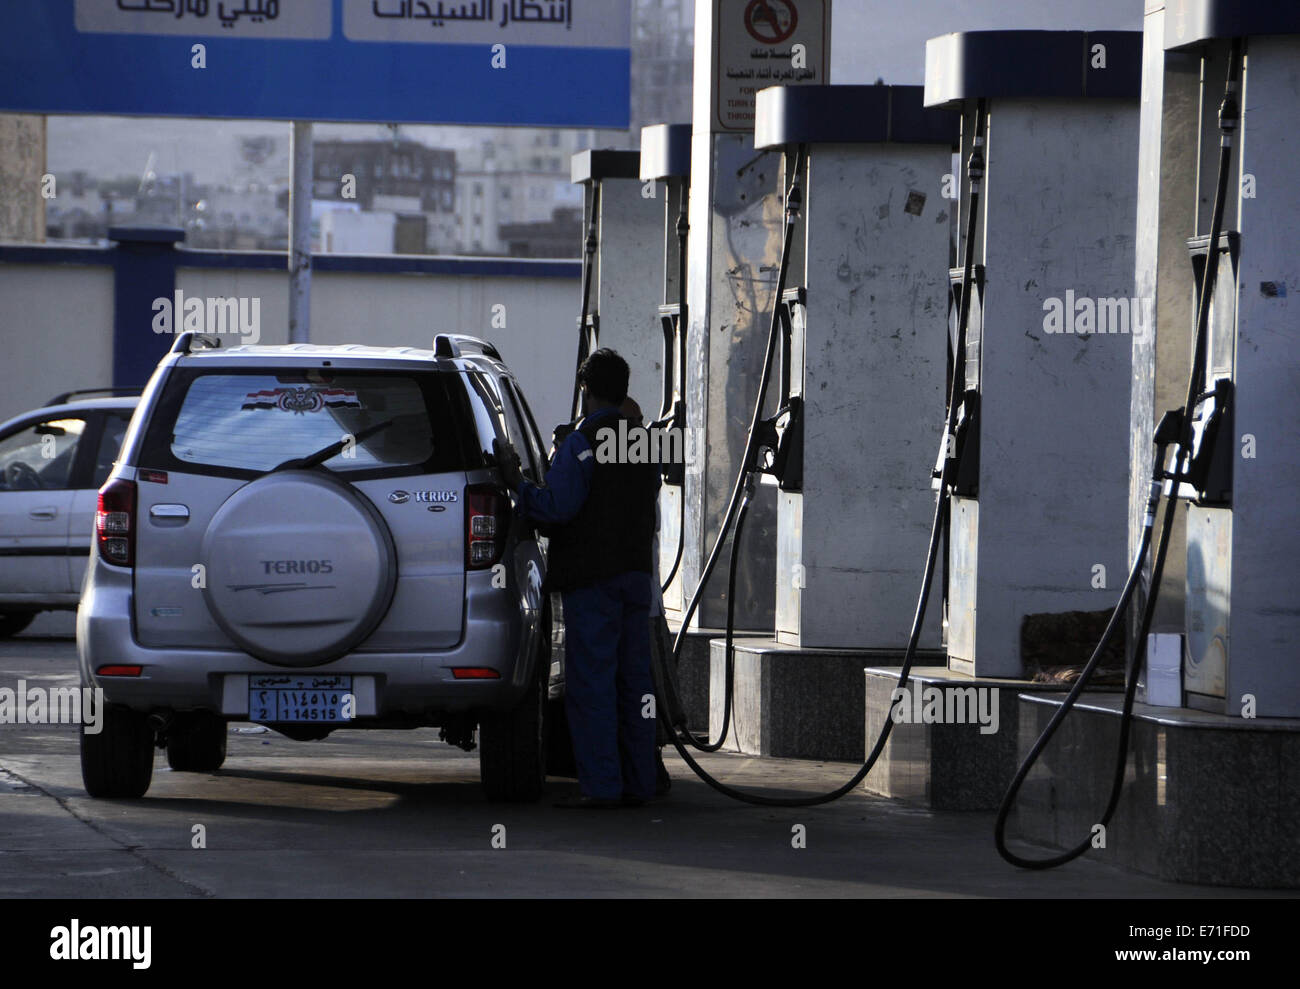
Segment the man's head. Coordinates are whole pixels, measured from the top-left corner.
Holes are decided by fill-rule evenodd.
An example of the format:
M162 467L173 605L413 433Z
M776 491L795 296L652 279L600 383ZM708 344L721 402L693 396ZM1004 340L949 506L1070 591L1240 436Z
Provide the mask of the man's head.
M590 354L584 361L579 370L578 379L586 393L586 412L609 407L618 407L626 399L630 373L627 363L613 349L601 348Z

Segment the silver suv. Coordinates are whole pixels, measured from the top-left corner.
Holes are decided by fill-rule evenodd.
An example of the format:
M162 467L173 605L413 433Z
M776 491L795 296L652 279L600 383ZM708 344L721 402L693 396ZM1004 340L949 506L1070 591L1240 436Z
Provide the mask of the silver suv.
M155 747L165 748L173 770L211 772L225 761L227 721L256 721L296 740L317 740L338 729L440 727L442 739L468 750L479 744L482 781L489 799L536 800L545 779L551 608L542 590L545 556L534 530L514 515L495 466L494 440L512 441L528 474L539 480L545 463L541 437L520 388L491 345L468 337L438 335L433 350L355 346L252 346L221 350L216 339L183 334L159 365L132 420L116 466L99 492L94 544L76 623L82 686L102 687L107 705L103 731L81 735L83 781L90 796L139 797L150 785Z

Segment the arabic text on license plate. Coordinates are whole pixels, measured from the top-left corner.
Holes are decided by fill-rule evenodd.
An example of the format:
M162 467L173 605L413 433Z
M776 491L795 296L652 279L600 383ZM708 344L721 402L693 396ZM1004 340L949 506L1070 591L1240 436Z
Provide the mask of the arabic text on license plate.
M352 678L348 676L310 676L271 675L249 677L249 719L254 722L271 723L341 723L347 720L344 714L344 706L352 691Z

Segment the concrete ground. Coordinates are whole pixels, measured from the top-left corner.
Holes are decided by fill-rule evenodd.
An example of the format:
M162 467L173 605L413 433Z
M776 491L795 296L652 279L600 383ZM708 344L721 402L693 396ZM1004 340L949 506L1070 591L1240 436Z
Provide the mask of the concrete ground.
M63 897L584 897L1129 897L1187 898L1288 895L1170 884L1120 871L1093 857L1047 873L1025 873L1003 864L992 847L992 813L933 813L859 792L830 805L800 810L771 810L733 803L702 784L674 753L667 761L675 783L669 800L635 810L579 812L554 809L550 802L574 786L556 779L542 803L522 806L488 804L479 788L477 758L438 741L436 730L338 733L322 742L299 743L249 725L232 726L226 767L212 775L173 773L158 753L152 790L140 801L92 800L82 791L76 727L1 725L0 730L0 898ZM17 639L0 642L0 687L77 684L71 616L47 614ZM709 771L730 782L770 793L829 790L852 774L856 766L716 754L701 759ZM793 848L796 825L803 825L807 847ZM207 848L193 848L196 825L202 825Z

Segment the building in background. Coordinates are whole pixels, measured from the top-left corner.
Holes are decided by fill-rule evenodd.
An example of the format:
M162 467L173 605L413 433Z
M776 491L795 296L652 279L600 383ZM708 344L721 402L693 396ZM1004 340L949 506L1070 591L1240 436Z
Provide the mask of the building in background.
M502 231L504 226L514 229L525 256L556 256L532 250L526 236L519 240L520 228L557 223L571 234L568 250L560 256L576 256L580 249L582 190L571 182L570 161L575 152L592 144L598 134L607 132L524 128L508 130L484 129L478 146L460 152L457 182L456 253L475 255L503 255L509 253ZM579 218L574 224L570 218L575 209ZM548 241L556 235L548 232Z
M317 124L314 145L313 195L314 237L319 250L344 252L359 244L371 249L361 252L578 257L581 252L581 189L570 182L571 155L587 148L637 147L643 124L690 121L694 0L632 0L630 127L627 131L427 125ZM59 198L31 205L48 220L50 239L103 240L112 224L149 224L183 227L188 247L287 251L290 144L287 124L277 122L50 116L48 168L59 177ZM343 215L324 225L324 217L343 206L346 213L383 214L377 221ZM356 176L356 200L345 198L342 177Z
M630 133L639 139L640 127L661 123L689 123L691 118L695 0L634 0L632 25L632 40Z
M455 246L456 152L399 137L395 132L392 140L336 141L314 141L313 199L317 201L333 201L343 205L358 204L362 212L391 215L393 240L381 253L447 253ZM366 243L381 224L346 218L340 222L358 230L358 224L366 223ZM340 227L339 236L347 240Z

